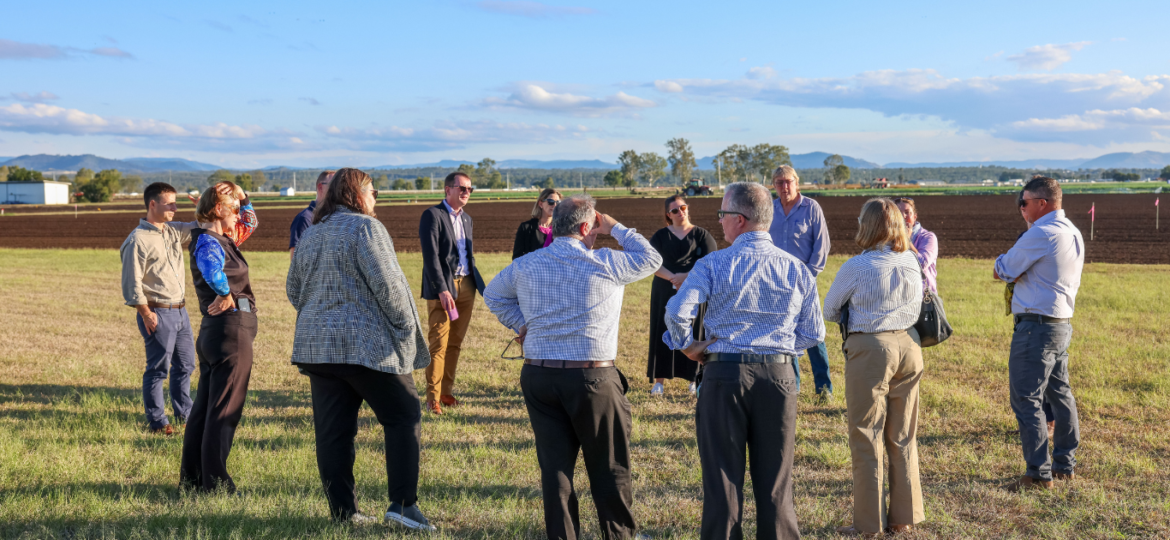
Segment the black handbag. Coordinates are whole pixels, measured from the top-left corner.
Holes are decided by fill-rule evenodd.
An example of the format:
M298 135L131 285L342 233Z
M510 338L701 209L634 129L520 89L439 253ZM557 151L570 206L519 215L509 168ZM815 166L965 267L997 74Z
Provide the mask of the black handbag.
M920 345L924 348L934 346L947 340L954 331L947 321L942 300L936 293L928 288L925 283L925 276L923 271L923 297L921 309L918 321L914 326L920 337Z

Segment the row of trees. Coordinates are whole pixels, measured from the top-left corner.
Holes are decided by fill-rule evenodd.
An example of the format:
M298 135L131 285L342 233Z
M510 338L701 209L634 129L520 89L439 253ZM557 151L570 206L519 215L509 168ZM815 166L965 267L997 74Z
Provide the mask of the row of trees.
M0 182L6 182L8 181L17 182L43 181L43 176L40 171L27 169L17 166L0 166Z

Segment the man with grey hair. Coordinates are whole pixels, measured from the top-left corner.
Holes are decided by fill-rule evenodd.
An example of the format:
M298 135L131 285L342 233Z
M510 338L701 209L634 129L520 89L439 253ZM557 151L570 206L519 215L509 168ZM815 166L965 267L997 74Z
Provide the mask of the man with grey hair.
M503 325L517 332L525 357L520 384L533 429L540 468L546 530L548 538L574 540L580 536L577 498L572 484L578 452L582 451L603 538L632 538L636 525L631 511L632 499L629 444L632 429L627 380L614 365L624 286L650 276L662 264L662 258L646 239L609 216L595 212L593 198L582 193L559 202L553 214L553 244L516 259L493 279L484 292L485 304ZM623 251L591 248L598 234L611 234L621 246Z
M743 482L749 459L756 500L758 538L775 539L800 537L794 505L792 473L798 393L793 365L796 355L822 341L825 333L815 277L805 263L774 245L768 233L773 209L768 189L756 183L733 183L726 189L719 216L725 237L732 245L699 260L666 308L668 332L662 337L671 347L704 364L704 378L696 409L696 427L703 486L703 509L701 535L703 540L742 538ZM708 304L704 322L707 340L697 342L692 335L692 323L702 303Z
M1015 324L1009 359L1010 402L1018 422L1026 472L1008 487L1012 492L1027 488L1051 488L1054 479L1069 480L1074 478L1075 453L1079 445L1079 419L1069 380L1068 351L1072 335L1071 320L1080 283L1085 247L1081 233L1062 211L1062 193L1058 182L1048 177L1036 177L1025 185L1018 200L1022 215L1031 226L1007 253L996 258L993 278L1015 284L1011 304ZM1051 406L1054 418L1052 459L1049 458L1049 438L1042 406L1045 402Z
M830 242L827 223L822 210L817 202L800 194L799 177L794 168L788 165L781 165L775 169L772 182L778 196L772 204L774 217L769 228L769 233L775 245L803 262L815 278L824 270L830 250ZM814 379L815 392L824 400L831 399L833 391L826 345L822 342L807 350L810 366ZM799 387L800 371L798 363L795 368Z

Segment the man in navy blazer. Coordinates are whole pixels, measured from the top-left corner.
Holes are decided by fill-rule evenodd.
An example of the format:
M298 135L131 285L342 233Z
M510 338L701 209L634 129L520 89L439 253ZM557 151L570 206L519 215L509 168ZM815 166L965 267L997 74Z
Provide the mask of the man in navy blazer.
M468 329L477 290L482 295L485 284L475 265L473 248L472 219L464 210L474 188L469 177L460 171L448 175L444 182L445 200L423 212L420 222L419 236L423 255L422 297L428 301L428 338L431 363L426 369L427 387L427 409L436 414L442 414L442 405L453 406L459 403L452 393L462 342Z

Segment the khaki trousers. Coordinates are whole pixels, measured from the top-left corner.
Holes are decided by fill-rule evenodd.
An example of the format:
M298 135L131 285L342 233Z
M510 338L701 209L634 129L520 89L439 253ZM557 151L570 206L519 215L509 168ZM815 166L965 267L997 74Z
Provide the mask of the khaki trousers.
M452 395L461 346L468 329L474 305L476 290L474 276L455 277L454 285L458 293L454 301L459 315L455 321L450 320L440 300L428 300L428 339L431 362L425 371L427 382L427 401L438 401L440 395Z
M845 380L853 479L854 517L853 526L859 531L866 533L882 532L889 524L912 525L925 520L920 483L916 439L919 399L919 383L924 369L918 333L912 328L905 331L891 331L872 334L851 334L846 342ZM887 509L884 487L888 477L890 503Z

